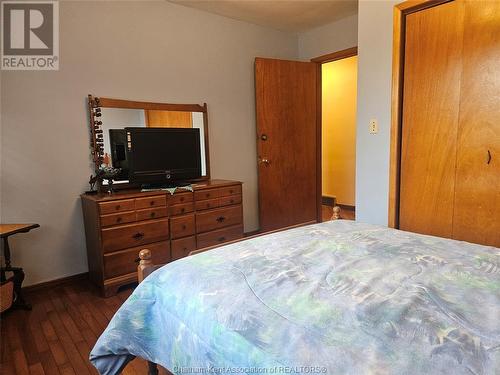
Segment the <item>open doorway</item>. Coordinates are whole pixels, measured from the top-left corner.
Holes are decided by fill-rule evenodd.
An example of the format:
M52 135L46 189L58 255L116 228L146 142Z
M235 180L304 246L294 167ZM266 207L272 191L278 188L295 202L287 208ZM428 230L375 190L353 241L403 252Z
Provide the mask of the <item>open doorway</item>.
M311 60L318 63L321 70L321 195L321 218L323 222L332 219L334 206L339 206L341 210L341 218L355 220L355 204L356 126L357 74L357 47L345 50Z

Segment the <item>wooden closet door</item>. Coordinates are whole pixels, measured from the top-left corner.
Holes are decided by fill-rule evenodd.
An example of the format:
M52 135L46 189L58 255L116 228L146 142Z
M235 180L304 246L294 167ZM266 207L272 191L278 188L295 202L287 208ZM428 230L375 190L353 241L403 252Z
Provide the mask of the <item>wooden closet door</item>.
M451 238L455 185L455 171L456 149L460 95L460 84L463 29L463 2L454 1L413 13L406 17L406 28L401 149L399 229Z
M255 74L257 139L259 190L259 210L260 230L267 231L303 223L315 222L317 215L317 167L316 154L317 130L316 121L317 72L315 63L258 58L255 62Z
M461 89L459 130L458 135L455 207L453 226L453 238L478 243L500 247L500 1L470 1L466 3L463 56L463 69Z

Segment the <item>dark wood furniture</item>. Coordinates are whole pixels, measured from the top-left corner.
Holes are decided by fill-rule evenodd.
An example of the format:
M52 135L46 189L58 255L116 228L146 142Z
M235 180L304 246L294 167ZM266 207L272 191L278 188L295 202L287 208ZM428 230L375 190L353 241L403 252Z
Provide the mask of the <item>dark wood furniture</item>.
M0 282L3 283L7 281L6 272L13 272L13 283L14 299L11 308L19 308L31 310L31 306L24 301L21 288L25 275L23 269L19 267L12 267L11 262L10 249L8 239L11 236L20 233L26 233L33 229L38 228L40 224L0 224L0 237L3 241L3 251L5 262L5 267L0 267Z
M90 280L102 290L105 296L115 295L119 287L137 281L137 271L135 261L140 250L147 247L151 252L154 263L163 264L186 256L193 250L220 244L243 237L242 184L237 181L219 180L211 180L193 184L194 192L178 190L173 195L165 191L142 192L138 190L124 190L111 195L82 195L82 206L84 217Z

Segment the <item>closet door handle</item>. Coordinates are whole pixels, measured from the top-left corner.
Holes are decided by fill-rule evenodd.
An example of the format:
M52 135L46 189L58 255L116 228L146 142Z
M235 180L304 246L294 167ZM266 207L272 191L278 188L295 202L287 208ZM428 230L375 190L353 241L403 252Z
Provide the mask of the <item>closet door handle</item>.
M487 160L487 164L489 165L492 159L491 153L490 150L487 150L488 157Z

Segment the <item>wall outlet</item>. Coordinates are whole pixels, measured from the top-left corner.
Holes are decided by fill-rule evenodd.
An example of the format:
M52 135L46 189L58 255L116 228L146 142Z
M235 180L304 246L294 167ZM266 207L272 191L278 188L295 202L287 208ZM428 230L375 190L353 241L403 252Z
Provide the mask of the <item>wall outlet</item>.
M369 125L369 132L372 134L377 134L378 132L378 123L377 119L371 119Z

